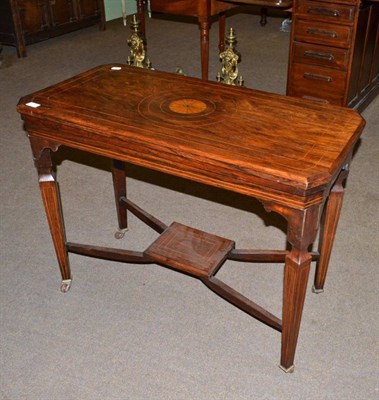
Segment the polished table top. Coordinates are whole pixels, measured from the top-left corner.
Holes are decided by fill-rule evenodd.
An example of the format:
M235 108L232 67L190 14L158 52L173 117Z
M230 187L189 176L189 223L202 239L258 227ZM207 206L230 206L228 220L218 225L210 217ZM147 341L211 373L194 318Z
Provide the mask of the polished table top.
M260 198L264 200L275 200L299 209L322 201L323 192L334 179L363 129L364 121L354 110L318 104L298 99L242 88L233 87L167 73L140 69L123 65L105 65L91 70L66 81L21 99L18 108L24 118L27 130L37 129L39 137L147 167ZM75 126L69 137L60 129L60 125ZM41 105L35 108L27 105L30 101ZM40 126L33 128L40 121Z

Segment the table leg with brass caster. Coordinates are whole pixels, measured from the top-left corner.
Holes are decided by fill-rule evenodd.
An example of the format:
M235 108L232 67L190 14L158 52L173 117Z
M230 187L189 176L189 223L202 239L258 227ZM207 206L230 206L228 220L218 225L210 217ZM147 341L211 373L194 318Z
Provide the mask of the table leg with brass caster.
M280 368L286 372L293 372L294 368L294 360L301 321L312 255L308 250L310 246L316 238L319 222L320 205L314 206L302 211L278 206L264 208L279 212L288 220L287 239L292 248L285 258L283 297L282 327L281 342L281 355Z
M115 239L122 239L125 235L125 234L128 230L128 228L124 228L126 229L118 229L115 233L114 235Z
M312 292L318 294L323 292L330 258L342 206L344 193L344 187L343 185L348 176L349 170L349 163L342 170L339 175L330 192L321 221L319 247L318 249L320 257L316 265L316 270Z
M51 152L56 151L58 147L51 143L31 139L31 143L36 167L38 172L40 189L53 242L59 265L62 278L61 292L68 292L71 282L71 273L68 256L64 226L59 193L58 186L52 166Z
M71 287L72 279L68 279L66 280L62 280L61 287L60 289L62 293L67 293L69 291Z
M115 238L119 239L123 238L125 234L128 229L127 216L127 209L120 204L120 199L126 196L126 184L125 163L121 161L116 160L112 160L112 165L111 167L113 183L115 199L119 229L115 232Z

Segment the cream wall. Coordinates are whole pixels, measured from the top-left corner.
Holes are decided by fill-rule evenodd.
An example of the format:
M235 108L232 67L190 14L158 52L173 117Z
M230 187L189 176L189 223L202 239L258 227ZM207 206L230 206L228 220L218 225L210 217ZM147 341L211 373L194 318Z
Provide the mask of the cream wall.
M114 19L123 17L122 16L122 1L120 0L104 0L105 7L106 19L108 21ZM136 12L136 1L134 0L126 0L126 10L128 15L133 14Z

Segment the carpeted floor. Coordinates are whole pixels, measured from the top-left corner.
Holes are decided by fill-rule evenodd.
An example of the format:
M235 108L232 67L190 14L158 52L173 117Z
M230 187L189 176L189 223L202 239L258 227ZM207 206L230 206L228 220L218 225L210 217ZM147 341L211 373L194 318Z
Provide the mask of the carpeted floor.
M128 51L126 40L130 33L119 19L108 23L105 33L92 27L28 47L28 58L17 60L14 48L4 46L0 80L1 190L1 310L0 399L5 400L190 400L242 400L246 399L304 400L373 400L379 397L378 370L378 322L379 98L363 112L367 125L354 157L325 291L317 296L308 290L293 374L285 374L279 369L280 335L222 300L196 280L157 266L126 265L70 255L74 283L68 295L59 293L60 277L43 209L28 141L16 110L18 99L22 96L100 64L125 61ZM176 221L236 240L239 247L285 248L285 222L273 214L266 214L258 203L246 198L131 166L128 190L130 198L166 223ZM120 245L114 237L116 219L108 160L62 149L56 155L68 240L110 246ZM256 15L242 13L229 17L227 25L236 28L243 60L239 67L248 87L285 94L289 34L279 31L283 16L272 17L263 29ZM189 76L200 76L198 28L194 22L154 18L147 21L149 55L155 68L172 72L180 65ZM274 313L281 313L282 267L277 265L249 265L229 262L220 272L224 280ZM156 235L131 216L130 231L123 240L132 249L143 249ZM210 78L214 79L219 68L217 53L217 24L211 31Z

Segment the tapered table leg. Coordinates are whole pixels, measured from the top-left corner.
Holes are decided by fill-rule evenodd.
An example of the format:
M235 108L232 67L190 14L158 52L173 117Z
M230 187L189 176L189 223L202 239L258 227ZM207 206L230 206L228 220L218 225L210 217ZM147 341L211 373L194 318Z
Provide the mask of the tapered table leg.
M39 158L35 162L38 171L39 179L39 184L42 197L50 230L61 273L62 279L61 291L66 293L69 289L71 284L71 274L66 243L65 232L61 208L60 197L57 183L52 169L51 150L49 149L43 149Z
M321 223L319 244L318 249L320 257L316 265L316 270L314 284L312 290L315 293L319 293L323 292L331 254L343 201L344 191L343 183L347 179L348 173L347 167L346 170L342 170L331 191L327 200Z
M118 222L119 229L114 236L119 239L122 238L127 230L127 210L124 204L120 202L120 198L126 198L126 186L125 163L117 160L112 160L112 174L114 190Z
M297 249L293 249L291 253L286 258L284 278L283 306L282 331L282 346L280 367L286 372L292 372L294 368L294 359L300 325L304 302L310 267L311 259L310 255L305 252L301 252Z
M294 369L294 359L299 332L305 296L312 257L308 250L309 246L314 240L316 236L318 224L319 207L316 206L303 211L295 211L287 215L288 225L288 231L287 238L292 247L285 260L283 296L282 331L281 359L280 366L285 372L292 372Z

